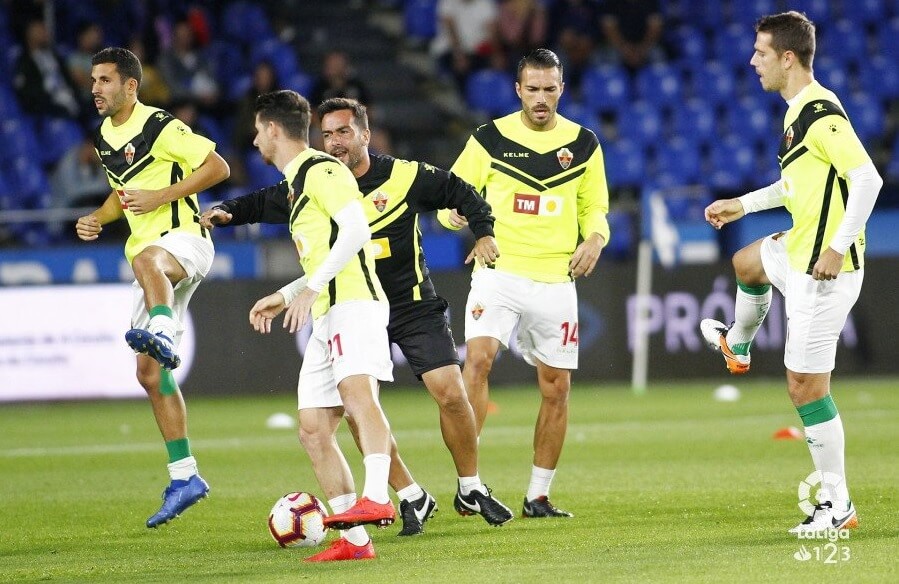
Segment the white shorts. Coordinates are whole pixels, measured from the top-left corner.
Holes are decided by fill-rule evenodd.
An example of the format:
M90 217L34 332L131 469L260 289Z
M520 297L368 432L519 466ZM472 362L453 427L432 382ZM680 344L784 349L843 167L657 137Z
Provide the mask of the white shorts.
M314 321L311 336L306 347L298 382L298 409L329 407L339 407L343 405L337 386L344 379L353 375L369 375L381 381L393 381L392 364L387 332L389 316L389 304L385 302L365 300L338 303L331 307L327 313Z
M184 233L167 233L150 245L164 249L173 255L187 273L187 277L174 286L174 303L172 307L173 316L178 325L175 342L177 346L183 331L183 323L189 302L194 292L210 270L214 255L214 247L210 239ZM132 328L149 328L150 319L145 303L144 291L136 279L132 284L133 306L131 324Z
M810 275L794 270L790 266L785 244L786 234L775 240L773 235L763 239L760 252L764 269L770 281L784 295L787 321L787 333L784 358L784 365L788 370L799 373L825 373L834 370L836 351L839 337L851 309L859 296L864 275L864 270L840 273L835 280L817 281Z
M578 365L578 309L575 282L545 283L493 269L479 269L472 275L472 284L466 307L465 326L466 341L479 337L491 337L500 341L507 349L517 324L517 344L526 363L536 366L538 360L546 365L563 369L576 369Z

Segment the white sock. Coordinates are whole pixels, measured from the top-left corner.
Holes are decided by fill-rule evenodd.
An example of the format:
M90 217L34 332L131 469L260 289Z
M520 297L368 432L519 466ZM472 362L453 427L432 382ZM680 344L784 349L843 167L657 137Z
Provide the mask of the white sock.
M736 295L735 308L735 322L728 332L726 339L728 345L735 354L747 355L750 351L751 344L765 318L770 307L772 292L769 285L766 292L757 295L748 293L738 286Z
M198 474L198 470L196 461L193 455L170 463L167 466L171 480L187 480L192 476Z
M408 486L397 491L397 495L399 499L411 502L418 499L423 496L424 493L422 489L417 483L413 482Z
M356 502L356 493L349 493L327 500L333 514L343 513L353 506ZM368 535L363 526L358 526L347 530L340 530L340 536L354 545L359 546L365 545L370 540Z
M825 478L830 475L835 475L844 479L836 485L830 485L830 481L823 481L828 489L826 498L832 501L835 510L846 510L849 500L848 488L845 476L845 464L844 460L845 444L844 432L841 419L839 415L832 419L818 424L805 427L806 440L816 469Z
M533 466L531 477L526 496L527 501L532 501L542 496L548 496L551 484L555 473L555 469L549 469Z
M389 502L388 487L388 482L390 462L390 456L387 454L375 453L364 457L363 462L366 471L364 487L362 495L377 503L382 504Z
M466 496L472 492L470 491L476 490L486 495L487 491L485 486L481 482L478 474L470 477L458 477L459 489L462 495Z
M175 332L177 329L176 321L171 317L164 315L157 315L150 318L149 331L154 334L162 334L164 335L174 342L175 338Z

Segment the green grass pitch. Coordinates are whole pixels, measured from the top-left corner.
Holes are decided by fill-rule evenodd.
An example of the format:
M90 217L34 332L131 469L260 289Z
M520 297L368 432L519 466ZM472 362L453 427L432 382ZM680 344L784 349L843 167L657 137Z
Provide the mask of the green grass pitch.
M293 430L267 430L264 420L274 412L292 412L295 402L291 388L273 395L226 399L192 399L187 391L193 449L212 496L172 523L154 531L143 527L166 483L165 453L147 404L139 401L0 406L0 581L115 582L539 582L814 582L899 582L899 500L899 394L896 381L836 378L834 394L846 428L849 483L862 525L838 543L835 558L824 541L799 541L785 532L801 518L796 495L798 483L813 469L804 441L773 441L777 428L800 424L781 380L722 378L721 383L737 381L743 399L728 404L712 400L714 381L652 385L646 395L637 398L624 387L594 386L576 379L572 397L569 435L552 492L553 502L577 515L573 520L516 520L501 528L491 528L479 517L459 517L451 508L456 476L438 430L436 406L423 390L386 389L382 398L405 459L418 481L437 497L440 510L420 538L396 538L397 525L373 533L378 560L315 565L301 562L312 550L278 548L267 533L266 516L275 499L290 490L319 490ZM494 389L498 411L489 417L481 439L481 477L518 515L530 472L532 431L539 398L535 388ZM340 437L361 489L361 460L344 428ZM803 544L813 556L805 562L793 558Z

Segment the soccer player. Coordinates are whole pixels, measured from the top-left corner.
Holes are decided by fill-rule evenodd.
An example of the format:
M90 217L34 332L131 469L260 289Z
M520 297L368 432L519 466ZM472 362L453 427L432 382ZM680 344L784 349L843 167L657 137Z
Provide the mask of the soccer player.
M465 330L467 351L463 373L468 396L474 408L480 433L487 413L489 373L501 345L508 348L513 330L518 325L517 342L526 361L537 368L537 379L542 398L535 429L533 465L522 513L524 517L572 517L571 513L556 508L547 498L566 435L571 372L578 363L578 314L574 279L591 274L609 237L608 194L601 149L594 133L560 116L556 110L564 87L562 66L555 52L537 48L519 61L516 87L522 110L480 126L470 138L451 170L475 187L491 205L496 215L496 238L503 255L492 265L475 267L467 306ZM456 230L465 224L465 217L454 211L437 215L445 226ZM465 515L478 503L460 493L454 501L457 511Z
M811 67L815 51L815 25L802 14L792 11L760 18L757 23L754 53L749 64L754 68L765 91L777 92L788 102L778 158L782 177L778 182L738 198L715 201L705 209L705 218L717 229L750 213L785 205L794 222L788 231L770 235L741 249L732 257L737 279L735 322L729 327L711 318L701 321L701 332L712 348L720 351L731 374L743 374L750 369L750 346L770 306L772 284L780 290L786 301L787 335L784 360L788 393L802 420L814 465L823 478L824 499L809 517L789 532L796 534L857 526L858 520L845 483L843 425L829 389L839 335L860 292L864 271L865 225L883 183L835 94L815 81Z
M455 344L446 316L447 302L436 294L421 247L417 214L444 208L461 208L478 240L469 258L491 264L499 256L493 237L493 218L489 204L468 185L453 174L424 163L406 161L368 152L370 130L365 106L352 99L332 98L319 105L318 109L325 150L346 164L354 175L364 196L363 204L376 248L376 270L391 306L388 339L398 345L410 364L415 375L421 379L439 406L442 435L456 466L459 490L479 500L478 512L491 524L500 525L512 519L511 511L492 496L489 489L481 483L478 472L478 452L475 419L465 391ZM261 222L282 223L288 221L287 186L283 183L222 203L202 214L201 222L207 226ZM415 483L392 441L390 485L398 492L403 527L400 536L422 533L422 524L436 508L435 500Z
M124 249L135 275L131 327L125 339L137 353L137 379L147 393L169 455L170 485L164 490L162 508L147 520L147 527L155 527L170 520L207 495L209 487L199 475L187 436L186 407L171 371L181 363L176 349L182 332L182 321L190 298L211 267L214 250L209 232L200 226L196 193L227 179L230 171L226 162L215 152L215 143L199 135L169 113L137 101L141 78L141 63L133 53L120 47L102 49L92 57L92 93L97 111L104 119L95 136L95 147L113 188L103 206L77 220L76 233L83 241L97 240L105 224L125 217L131 232Z
M280 90L257 97L254 142L264 161L277 167L287 179L290 229L305 275L255 303L248 318L257 332L270 333L272 319L286 309L283 326L293 333L303 327L311 311L313 328L300 371L298 386L298 413L301 439L334 515L325 518L325 526L343 531L328 549L306 559L313 562L375 558L375 552L363 524L390 525L396 513L387 491L390 462L391 432L378 400L379 381L393 381L387 330L389 306L375 271L370 232L362 205L362 195L351 172L338 159L307 146L311 110L307 100L294 91ZM357 501L351 472L335 437L343 413L355 421L366 472L362 497Z

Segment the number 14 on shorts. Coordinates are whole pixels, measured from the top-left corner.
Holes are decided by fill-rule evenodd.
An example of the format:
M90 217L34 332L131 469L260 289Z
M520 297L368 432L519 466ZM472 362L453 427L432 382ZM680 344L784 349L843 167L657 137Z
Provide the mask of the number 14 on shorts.
M563 322L561 326L562 335L561 346L578 345L578 322Z

